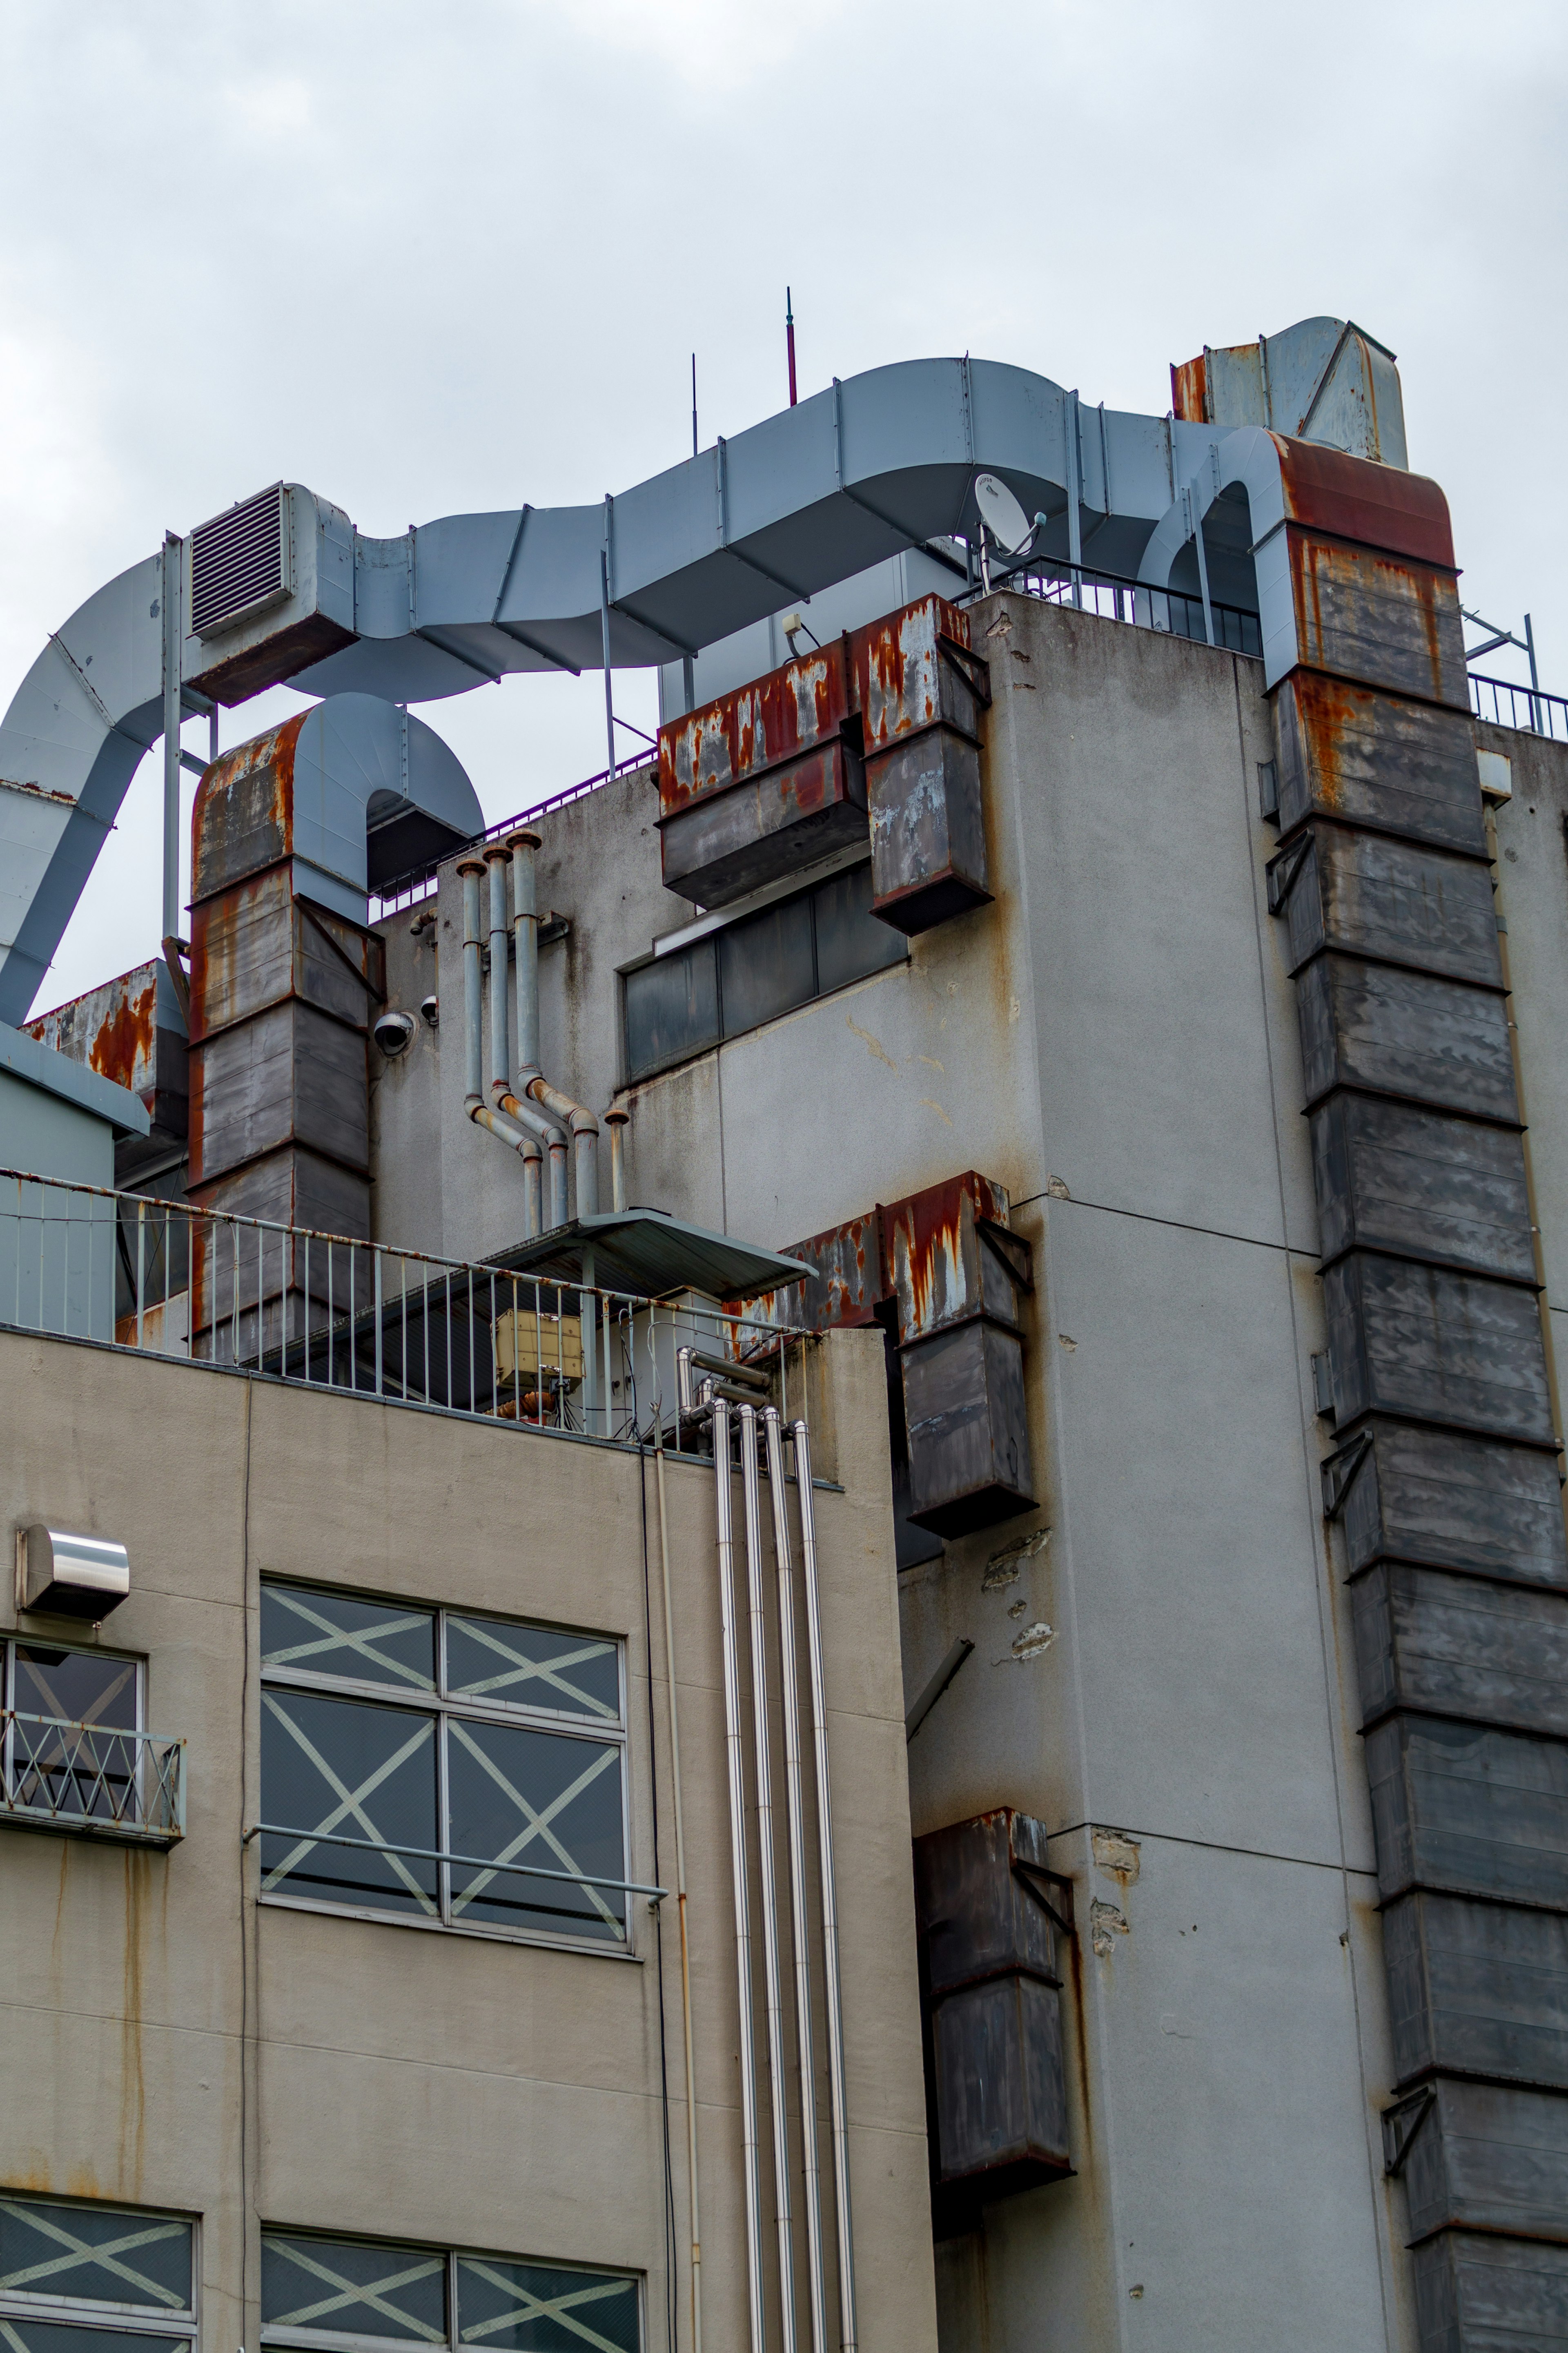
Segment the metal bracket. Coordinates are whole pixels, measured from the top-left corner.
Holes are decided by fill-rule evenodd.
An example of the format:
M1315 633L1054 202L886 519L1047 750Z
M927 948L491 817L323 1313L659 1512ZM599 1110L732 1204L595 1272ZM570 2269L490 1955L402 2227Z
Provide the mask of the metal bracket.
M959 640L939 631L937 638L939 657L945 659L961 675L983 708L990 708L993 698L989 677L989 663Z
M1026 1293L1033 1293L1032 1245L1011 1229L992 1219L976 1218L976 1230L1004 1262L1012 1280Z
M1384 2110L1381 2116L1386 2177L1394 2178L1401 2174L1415 2137L1436 2103L1436 2091L1428 2084L1413 2094Z
M1342 1449L1325 1458L1321 1464L1325 1518L1331 1520L1338 1516L1353 1477L1371 1450L1373 1442L1371 1430L1363 1430Z
M302 897L296 897L294 903L345 968L376 1003L384 1006L388 1002L386 992L377 987L368 975L361 970L327 927L310 902Z
M1061 1933L1076 1941L1077 1934L1074 1914L1074 1883L1065 1875L1020 1858L1014 1858L1011 1866L1012 1873L1047 1914ZM1059 1910L1036 1882L1043 1882L1051 1887L1063 1891L1065 1898L1065 1910Z
M1298 875L1312 846L1311 835L1302 834L1279 851L1269 860L1266 869L1268 911L1272 916L1285 913L1286 904Z

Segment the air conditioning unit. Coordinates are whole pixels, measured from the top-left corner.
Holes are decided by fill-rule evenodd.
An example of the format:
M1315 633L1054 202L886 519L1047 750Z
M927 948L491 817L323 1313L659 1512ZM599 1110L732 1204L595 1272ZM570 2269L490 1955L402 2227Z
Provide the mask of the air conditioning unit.
M300 485L279 482L196 526L184 540L184 607L187 631L182 668L185 682L226 705L240 702L354 640L354 533L349 516Z

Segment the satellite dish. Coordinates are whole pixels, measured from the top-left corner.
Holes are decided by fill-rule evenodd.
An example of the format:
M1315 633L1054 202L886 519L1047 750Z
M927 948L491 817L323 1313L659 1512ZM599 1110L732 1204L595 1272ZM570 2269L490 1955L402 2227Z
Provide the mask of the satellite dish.
M1033 528L1014 493L994 474L983 472L976 476L973 488L982 521L1000 547L1011 554L1021 554L1033 537Z

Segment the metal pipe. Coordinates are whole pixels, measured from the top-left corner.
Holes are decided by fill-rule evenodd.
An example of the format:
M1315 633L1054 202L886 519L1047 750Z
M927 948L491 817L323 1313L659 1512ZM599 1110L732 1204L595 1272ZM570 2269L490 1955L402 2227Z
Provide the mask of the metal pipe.
M551 1227L566 1223L568 1216L567 1164L567 1141L558 1125L542 1113L534 1104L517 1096L507 1084L493 1082L491 1090L498 1109L537 1139L549 1157L551 1178ZM544 1229L542 1192L539 1216L529 1230L533 1234Z
M479 885L486 871L481 860L466 859L457 868L463 882L463 960L465 992L465 1097L468 1103L483 1098L483 1066Z
M784 2353L794 2353L796 2345L782 1983L774 1875L765 1634L760 1536L755 1407L744 1403L738 1408L750 1614L755 1787L773 2132L776 2236Z
M518 1050L517 1094L530 1098L572 1134L579 1218L595 1215L598 1209L597 1121L585 1108L545 1082L539 1066L540 1042L537 949L536 854L542 839L531 828L520 828L508 837L506 852L516 863L514 933L517 947ZM563 1137L558 1184L555 1144L552 1141L552 1225L567 1222Z
M688 1924L688 1895L684 1855L682 1789L663 1442L659 1416L656 1412L654 1435L668 1680L677 1873L677 1887L684 2031L691 2254L692 2353L701 2353L700 2234L699 2203L698 2136Z
M181 624L184 545L173 533L164 534L162 572L163 773L163 907L162 938L179 935L180 810L183 629Z
M491 1090L506 1090L510 1085L508 964L507 870L511 862L511 853L502 846L491 845L482 852L489 873L489 1015L490 1028L489 1075Z
M763 2268L754 2029L752 2008L743 1760L741 1724L728 1404L715 1399L713 1416L717 1546L721 1622L723 1677L739 2008L743 2186L747 2232L747 2274L751 2353L764 2353Z
M506 846L513 856L513 929L516 960L517 1060L520 1073L531 1073L541 1068L538 986L538 923L536 885L536 855L542 839L532 828L521 828L507 837Z
M798 2074L804 2166L812 2353L826 2353L826 2316L819 2164L816 2130L816 2087L805 1871L799 1684L795 1644L795 1604L779 1410L770 1403L763 1410L763 1422L773 1524L778 1594L787 1834L792 1919Z
M627 1208L626 1176L625 1133L631 1114L622 1107L611 1108L605 1115L605 1122L610 1131L611 1175L611 1208L617 1213Z
M822 1909L842 2353L857 2353L857 2322L852 2220L848 2158L841 1979L832 1837L824 1670L808 1433L805 1419L797 1419L791 1430L802 1543L802 1575L807 1622L808 1657L817 1798L817 1824Z

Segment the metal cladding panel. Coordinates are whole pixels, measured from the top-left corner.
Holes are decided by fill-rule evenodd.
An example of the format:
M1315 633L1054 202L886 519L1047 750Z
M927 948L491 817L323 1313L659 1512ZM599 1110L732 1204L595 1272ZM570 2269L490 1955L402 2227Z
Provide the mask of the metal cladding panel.
M925 1947L927 1983L933 1998L1001 1972L1024 1971L1054 1985L1061 1983L1055 1924L1029 1874L1047 1872L1047 1834L1044 1823L1005 1807L916 1839L913 1843L917 1924Z
M1385 1902L1416 1886L1568 1910L1568 1746L1550 1739L1426 1716L1394 1715L1366 1735L1365 1752L1372 1798L1380 1891Z
M1568 1550L1555 1459L1547 1451L1377 1419L1358 1434L1348 1457L1325 1466L1332 1507L1342 1520L1350 1567L1353 1574L1379 1558L1394 1558L1477 1575L1516 1578L1531 1584L1568 1586Z
M659 820L664 886L706 907L722 905L767 882L784 878L837 850L865 842L868 831L867 788L863 768L853 748L839 739L725 789L693 799Z
M258 1301L306 1295L340 1314L368 1303L373 1281L369 1252L359 1253L354 1264L344 1248L307 1247L302 1238L220 1223L205 1223L193 1237L194 1332L253 1315ZM204 1186L191 1196L202 1208L363 1243L370 1240L370 1189L367 1178L291 1145ZM238 1353L255 1346L254 1323ZM202 1353L223 1355L227 1351L211 1342Z
M1373 462L1318 443L1277 434L1273 437L1279 452L1285 513L1293 523L1451 573L1457 562L1446 496L1437 482L1394 466Z
M978 750L968 738L940 725L900 742L866 762L872 851L873 913L910 937L990 901Z
M23 1026L26 1034L136 1094L152 1112L156 1092L186 1091L183 1039L157 1022L160 964L150 961Z
M1397 2082L1407 2082L1433 2069L1568 2088L1568 1918L1559 1913L1417 1892L1384 1908L1382 1917Z
M1070 2170L1059 1991L1037 1978L1019 1973L990 1979L950 1995L935 2007L931 2026L935 2086L937 2175L944 2184L1027 2164L1038 2168L1039 2179Z
M359 1242L370 1240L368 1179L308 1150L287 1149L201 1186L198 1207L210 1210L303 1229Z
M368 1091L364 1040L360 1034L292 999L203 1041L192 1053L192 1185L201 1185L250 1159L291 1143L300 1144L361 1171L369 1166Z
M1307 965L1298 977L1298 1009L1309 1108L1335 1085L1349 1085L1517 1125L1518 1108L1505 1001L1500 994L1330 952Z
M904 1347L900 1354L910 1469L911 1520L944 1538L971 1532L1034 1506L1021 1336L985 1321L976 1320L938 1331Z
M1323 1270L1335 1417L1343 1425L1370 1411L1400 1415L1548 1445L1554 1440L1550 1392L1536 1295L1523 1287L1356 1250Z
M1328 1261L1352 1246L1386 1250L1523 1282L1534 1282L1535 1266L1521 1136L1516 1132L1363 1095L1342 1092L1329 1096L1310 1114L1321 1256Z
M1287 544L1300 664L1469 713L1469 691L1456 578L1450 574L1288 527Z
M658 733L658 782L661 815L666 820L698 801L812 749L835 743L851 705L844 641L837 638L760 679L662 726Z
M1404 2167L1413 2239L1449 2225L1563 2241L1568 2232L1568 2099L1555 2094L1440 2079L1432 2087L1431 2104L1412 2137Z
M775 1315L784 1323L821 1332L835 1328L866 1326L877 1322L876 1308L886 1294L881 1232L882 1212L879 1207L792 1247L786 1255L807 1261L813 1271L805 1281L775 1293ZM767 1302L742 1302L742 1312L750 1315L762 1310Z
M1496 912L1489 868L1484 863L1434 848L1319 820L1279 853L1270 868L1270 905L1287 913L1292 973L1325 948L1335 948L1484 987L1502 987Z
M1469 716L1314 672L1299 670L1284 681L1274 695L1279 767L1279 811L1282 835L1289 836L1308 816L1318 815L1363 824L1485 860L1486 840L1473 728Z
M848 640L854 706L860 713L867 755L942 721L977 738L988 666L966 652L971 639L967 616L933 595L854 632Z
M1500 2238L1492 2234L1446 2231L1424 2242L1413 2253L1419 2340L1423 2353L1551 2353L1568 2345L1568 2245Z
M1370 1722L1400 1706L1568 1737L1568 1592L1509 1584L1406 1564L1380 1562L1355 1583L1352 1594L1363 1717Z
M300 712L279 726L236 748L208 767L198 787L193 811L192 900L195 903L289 856L293 847L293 769L298 738L310 712Z
M1031 1251L1027 1243L1007 1231L1008 1202L1005 1190L975 1172L972 1170L881 1208L884 1294L890 1291L896 1303L898 1341L901 1346L945 1326L982 1314L1014 1328L1019 1322L1017 1291L1030 1283Z

